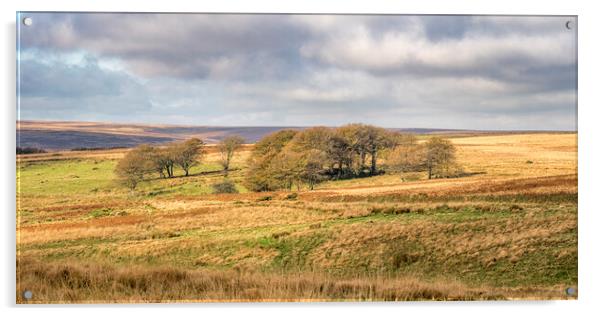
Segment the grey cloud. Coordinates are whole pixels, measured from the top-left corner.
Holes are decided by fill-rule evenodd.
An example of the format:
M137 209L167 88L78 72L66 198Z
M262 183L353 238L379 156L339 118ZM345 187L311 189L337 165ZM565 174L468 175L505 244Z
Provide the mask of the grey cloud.
M127 89L127 86L134 84L127 76L121 73L106 71L99 68L97 60L91 57L87 57L82 65L70 65L62 63L55 63L49 64L38 61L44 57L39 55L38 58L24 60L21 64L20 71L21 75L20 80L20 86L21 96L26 97L43 97L76 98L83 97L116 95L120 94L122 89Z
M231 125L335 125L357 120L392 127L434 127L461 128L574 129L576 84L576 34L563 27L567 17L407 16L281 15L107 14L33 13L34 26L21 29L21 49L30 54L38 51L53 62L31 60L22 61L22 113L24 117L37 118L48 116L75 119L81 118L141 122ZM64 55L79 51L93 57L87 64L75 65L66 64ZM111 71L98 65L116 59L123 66Z
M205 78L216 71L215 67L227 60L244 63L244 67L239 68L240 73L232 73L231 76L271 76L287 72L279 71L296 62L297 46L306 32L302 29L296 28L288 22L288 16L271 15L267 16L241 15L145 14L108 14L96 13L78 14L56 13L54 14L34 14L35 23L33 27L24 29L22 34L23 46L67 51L75 49L84 49L106 56L118 57L126 61L131 67L133 71L146 76L172 76L188 78Z
M33 58L21 59L19 84L20 92L20 115L24 118L37 118L61 120L66 118L89 119L102 117L109 120L124 116L130 116L150 109L151 105L147 96L145 87L126 73L101 68L95 58L86 55L81 62L73 64L57 61L48 62L44 54L33 54Z

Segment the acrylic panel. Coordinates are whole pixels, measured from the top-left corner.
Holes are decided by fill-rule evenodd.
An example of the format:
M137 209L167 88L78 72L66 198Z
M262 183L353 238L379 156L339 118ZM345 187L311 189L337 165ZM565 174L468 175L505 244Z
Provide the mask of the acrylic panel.
M560 300L577 299L577 16L388 15L17 12L17 231L17 303L82 303L332 301L495 300Z

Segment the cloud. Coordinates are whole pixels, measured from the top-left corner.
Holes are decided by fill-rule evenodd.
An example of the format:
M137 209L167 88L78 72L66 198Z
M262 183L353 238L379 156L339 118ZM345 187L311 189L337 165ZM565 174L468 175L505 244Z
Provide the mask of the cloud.
M572 33L558 32L544 35L511 33L506 35L484 34L479 31L474 33L470 30L462 32L462 37L448 37L444 40L433 41L428 38L425 27L420 28L416 27L409 31L386 30L376 35L365 25L360 24L346 29L341 29L338 34L308 42L302 46L301 51L305 57L315 58L327 64L346 68L359 69L376 72L404 72L414 74L425 73L432 75L450 75L464 72L467 75L492 75L501 73L500 65L512 67L504 70L520 72L528 67L541 66L574 65L575 60L574 53L575 48Z
M22 59L20 70L21 76L20 81L21 97L43 97L76 98L84 96L88 97L93 96L106 96L120 94L122 90L133 84L126 75L120 73L104 70L99 67L97 60L87 55L80 65L72 65L65 62L54 62L50 63L38 61L43 58L43 53L42 56L36 55L36 58L26 59Z
M87 55L80 56L79 61L72 56L53 56L48 58L44 53L31 53L26 57L21 59L19 84L20 92L20 115L25 118L29 117L61 119L65 117L91 118L100 116L110 120L116 117L130 115L150 109L150 104L143 85L126 73L102 68L94 57Z
M287 55L296 52L295 44L303 35L303 30L294 28L286 22L289 17L276 15L262 16L245 15L145 14L120 14L84 13L79 14L57 13L50 14L40 13L32 15L36 22L31 28L25 29L22 35L23 46L63 51L82 49L104 56L117 57L126 61L132 71L143 76L167 76L189 78L204 78L214 74L220 75L223 67L234 66L245 61L245 67L238 67L239 73L229 70L230 74L243 76L252 71L254 77L275 74L273 67L293 62L293 58Z
M21 116L27 118L81 119L144 122L227 125L335 125L358 121L394 127L430 127L504 129L575 129L576 67L576 35L564 27L567 17L422 16L270 15L172 14L32 13L34 26L21 28Z

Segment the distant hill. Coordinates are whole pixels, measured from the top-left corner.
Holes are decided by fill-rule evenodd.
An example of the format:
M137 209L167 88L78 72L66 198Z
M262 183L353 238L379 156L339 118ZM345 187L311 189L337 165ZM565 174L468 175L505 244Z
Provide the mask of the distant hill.
M208 143L216 143L225 137L232 135L240 135L249 143L255 143L266 135L284 129L302 130L307 127L275 126L262 127L258 126L242 127L208 126L133 124L90 122L31 121L17 121L17 147L35 147L50 150L67 150L75 148L93 148L132 147L143 143L158 144L195 137L199 138ZM489 133L493 132L481 131L442 129L410 128L390 128L396 131L420 134L441 133L464 134Z
M279 130L288 129L303 129L299 127L235 127L201 126L153 125L84 122L29 121L18 121L17 126L17 147L34 147L52 150L65 150L75 148L97 148L120 147L132 147L143 143L158 144L196 137L207 143L216 143L225 137L232 135L240 135L249 143L255 143L264 136Z
M41 130L17 130L17 146L22 147L30 147L47 149L52 150L67 150L75 148L102 148L125 147L133 147L143 143L152 144L157 144L169 142L174 140L174 138L149 136L125 135L106 133L71 131Z

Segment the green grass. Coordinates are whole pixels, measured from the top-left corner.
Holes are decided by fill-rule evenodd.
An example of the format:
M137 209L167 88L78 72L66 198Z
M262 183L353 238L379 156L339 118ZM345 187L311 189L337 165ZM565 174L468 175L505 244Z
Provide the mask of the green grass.
M63 196L67 197L80 196L89 196L107 194L126 195L130 192L119 184L118 180L114 173L116 160L74 159L72 160L64 160L37 162L28 162L17 168L17 178L20 193L24 196ZM154 174L148 175L148 180L142 182L137 189L138 194L150 196L191 195L209 194L213 193L212 184L223 181L222 167L216 162L208 162L193 167L190 171L190 176L184 178L184 171L175 168L175 178L163 179ZM229 175L229 179L236 182L237 189L242 193L248 190L241 184L245 173L240 167L235 165Z
M30 163L26 163L17 169L18 190L24 195L68 196L85 194L86 195L118 189L113 172L116 162L112 160L61 160L57 161L50 161Z

